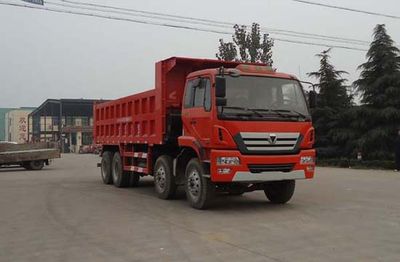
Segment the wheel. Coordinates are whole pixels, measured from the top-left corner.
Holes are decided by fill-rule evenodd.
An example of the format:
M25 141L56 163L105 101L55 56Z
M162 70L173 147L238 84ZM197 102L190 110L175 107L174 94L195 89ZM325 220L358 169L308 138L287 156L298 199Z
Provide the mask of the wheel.
M155 190L159 198L164 199L170 199L175 195L177 186L176 187L175 179L172 169L173 166L171 157L167 155L163 155L158 157L156 161L153 176L154 178Z
M44 166L44 160L36 160L34 161L30 161L29 164L29 168L27 169L32 170L41 170Z
M187 199L190 204L193 208L200 209L205 209L209 207L214 197L215 193L215 186L209 179L204 176L205 173L202 165L197 158L193 158L188 162L185 173L186 179L185 188Z
M112 177L113 183L115 186L120 188L129 186L130 179L129 172L123 171L123 169L122 160L120 155L119 152L115 152L113 157L112 166Z
M134 172L133 172L131 173L130 174L130 186L133 187L137 187L139 185L140 175L138 173Z
M105 151L102 156L101 165L101 176L104 183L105 184L110 184L113 182L112 177L112 173L111 168L112 170L112 165L113 153L109 151Z
M27 170L31 170L30 163L31 162L25 161L27 162L23 162L21 166Z
M266 196L272 203L279 204L283 204L289 201L293 195L294 194L295 186L295 180L285 180L283 181L277 181L266 184L264 190Z

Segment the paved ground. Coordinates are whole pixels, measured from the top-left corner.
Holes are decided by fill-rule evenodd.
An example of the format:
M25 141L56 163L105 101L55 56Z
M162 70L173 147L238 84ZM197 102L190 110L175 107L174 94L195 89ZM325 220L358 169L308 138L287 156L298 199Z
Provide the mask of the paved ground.
M294 198L289 204L282 206L270 205L262 192L255 192L239 197L220 197L214 209L205 211L194 210L188 206L182 193L174 200L166 201L156 198L150 180L143 181L139 188L120 189L102 184L98 169L94 166L98 160L94 155L64 155L62 159L54 161L53 165L41 171L10 170L0 169L0 261L197 261L400 261L400 175L393 172L319 168L316 180L298 182Z

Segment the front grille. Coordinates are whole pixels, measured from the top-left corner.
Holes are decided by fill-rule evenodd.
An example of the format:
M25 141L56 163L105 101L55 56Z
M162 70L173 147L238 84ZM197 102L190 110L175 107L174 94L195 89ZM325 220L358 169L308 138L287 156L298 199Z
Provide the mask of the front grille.
M269 172L277 171L284 172L288 172L292 171L293 167L294 167L294 163L291 163L287 164L248 164L248 169L249 167L250 172L254 173Z
M276 153L287 152L287 153L295 151L297 145L301 137L299 133L283 133L285 132L277 133L242 132L236 139L239 145L243 149L244 153Z

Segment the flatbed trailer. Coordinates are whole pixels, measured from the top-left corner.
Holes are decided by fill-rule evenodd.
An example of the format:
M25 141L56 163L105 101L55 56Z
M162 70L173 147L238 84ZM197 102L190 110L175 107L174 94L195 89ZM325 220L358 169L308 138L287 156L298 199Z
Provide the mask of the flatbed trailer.
M298 79L292 75L276 72L264 64L255 64L203 59L173 57L156 63L154 89L107 102L96 104L94 108L94 141L102 147L101 173L104 184L113 184L118 187L137 186L140 176L153 175L155 184L155 191L160 198L167 199L173 197L177 186L184 186L188 200L192 207L200 209L208 207L216 191L240 194L257 190L263 190L270 201L277 203L286 203L293 195L296 179L309 179L313 177L315 164L314 133L304 91Z
M44 143L20 144L16 144L4 143L0 144L0 167L10 167L19 166L23 167L28 170L38 170L42 169L45 165L49 165L51 159L60 158L60 151L55 143L51 143L43 142Z

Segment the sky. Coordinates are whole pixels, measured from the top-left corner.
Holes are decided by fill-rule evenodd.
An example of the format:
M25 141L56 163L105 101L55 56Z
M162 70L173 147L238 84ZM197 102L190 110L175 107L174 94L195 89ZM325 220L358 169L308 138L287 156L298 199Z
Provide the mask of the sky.
M38 106L48 98L66 98L113 99L153 88L154 84L154 62L173 56L180 56L202 58L215 58L220 37L229 42L231 37L226 35L140 24L67 14L51 13L46 11L4 6L0 6L0 107ZM240 1L224 0L216 1L205 0L199 1L177 0L115 0L111 1L99 0L75 0L164 13L217 20L241 24L250 24L254 22L266 27L351 38L370 41L375 24L384 23L396 44L400 42L400 20L362 14L302 4L289 0L254 0ZM275 41L273 52L274 67L279 71L293 74L304 80L311 80L305 74L319 69L319 60L315 55L327 48ZM396 0L333 0L329 1L315 0L315 2L334 4L347 7L400 16L400 2ZM345 50L334 48L331 53L331 61L337 69L348 71L349 84L358 78L360 72L356 68L365 61L366 51ZM24 3L17 0L0 0L0 2Z

